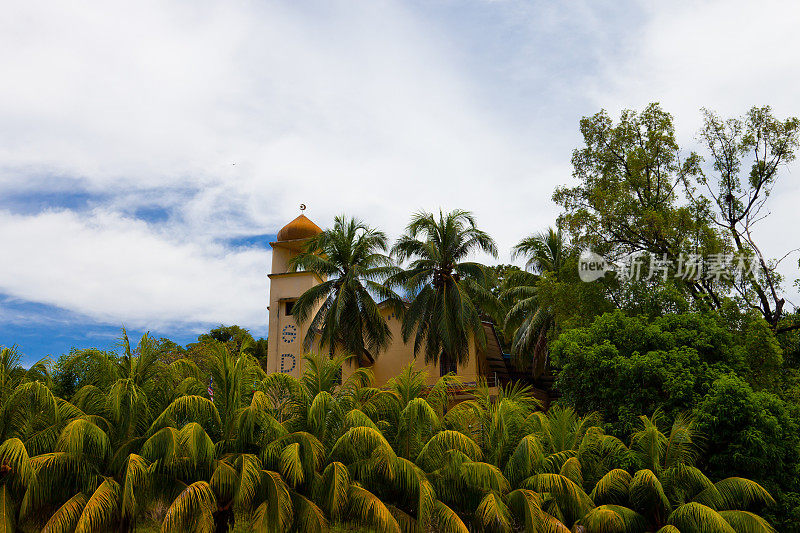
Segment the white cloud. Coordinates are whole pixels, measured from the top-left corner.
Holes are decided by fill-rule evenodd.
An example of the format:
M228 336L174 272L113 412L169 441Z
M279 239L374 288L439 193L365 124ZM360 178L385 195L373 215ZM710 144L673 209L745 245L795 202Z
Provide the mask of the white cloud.
M266 250L250 249L230 251L212 243L186 243L170 235L160 234L143 222L100 211L82 216L66 211L54 211L30 216L0 212L0 249L13 251L0 264L0 291L22 299L65 308L103 322L129 325L136 328L164 327L190 323L218 323L222 319L262 330L267 305L266 276L269 255Z

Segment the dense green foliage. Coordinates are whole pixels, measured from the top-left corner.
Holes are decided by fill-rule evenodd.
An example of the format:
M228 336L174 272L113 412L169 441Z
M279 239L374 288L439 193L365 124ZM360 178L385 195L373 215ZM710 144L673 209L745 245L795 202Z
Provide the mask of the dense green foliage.
M641 317L630 317L619 311L602 315L588 327L571 329L563 333L554 344L552 355L554 363L560 367L558 386L565 399L581 411L600 411L605 420L623 432L630 431L640 413L661 409L670 417L689 410L701 401L716 379L740 365L741 353L734 344L732 336L720 321L713 316L700 314L669 315L652 320Z
M308 356L302 378L263 373L253 357L214 339L201 342L213 374L213 402L191 358L164 363L155 343L145 335L134 350L124 335L121 354L79 351L72 357L97 361L96 370L70 401L51 395L46 369L25 372L13 364L14 351L3 350L8 395L3 398L4 441L0 445L0 520L5 531L131 531L157 522L162 532L224 531L241 526L257 531L323 531L340 528L374 531L588 531L650 531L673 524L687 532L695 520L718 524L720 531L775 531L754 512L774 503L768 492L754 482L736 476L714 483L694 466L698 450L692 421L680 417L669 427L658 414L653 418L642 417L628 444L603 432L594 413L581 418L570 407L553 407L545 414L527 386L507 386L491 396L489 388L480 385L467 400L454 404L458 378L448 375L426 388L426 373L407 367L383 389L373 388L369 369L356 369L341 385L338 377L346 357ZM754 525L749 529L739 528L743 520Z

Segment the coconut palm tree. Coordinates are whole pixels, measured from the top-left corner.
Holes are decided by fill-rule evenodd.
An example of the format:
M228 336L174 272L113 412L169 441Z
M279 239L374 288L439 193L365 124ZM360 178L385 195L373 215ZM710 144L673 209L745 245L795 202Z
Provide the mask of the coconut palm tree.
M102 417L108 422L114 449L130 441L146 430L158 410L150 400L156 388L162 385L160 378L169 374L167 366L158 359L160 354L153 339L146 332L141 338L137 346L133 347L124 327L119 344L123 352L118 356L114 353L96 350L88 350L77 353L72 357L87 357L93 360L93 364L88 366L90 374L84 377L86 384L77 391L72 399L72 403L86 413Z
M27 370L20 365L21 356L15 346L10 348L0 348L0 439L19 438L28 446L33 446L36 450L37 443L55 438L59 429L59 408L63 401L53 395L51 388L53 383L49 371L50 360L46 358L36 362Z
M140 497L149 477L148 462L138 455L133 453L121 455L113 449L103 419L78 415L65 426L50 452L27 458L27 453L21 442L15 439L6 441L0 454L6 457L15 456L22 472L28 471L27 480L19 479L27 485L20 504L19 515L21 521L38 526L44 532L68 531L87 532L108 530L129 531L133 526L137 514L141 509Z
M391 286L401 288L412 300L405 312L401 329L404 343L414 336L414 354L422 350L428 363L440 363L441 375L456 371L457 365L466 363L471 341L482 347L486 341L478 306L491 307L495 299L485 284L487 277L483 266L467 259L473 254L481 252L497 257L496 244L489 235L477 227L474 216L469 212L458 209L445 214L440 210L438 216L422 211L415 214L406 229L406 234L400 237L392 249L392 255L402 262L409 260L407 268L388 279Z
M597 506L579 520L577 530L588 533L608 531L612 523L615 531L629 532L652 531L671 533L678 531L713 531L733 533L739 531L774 533L774 528L751 510L775 504L769 493L757 483L743 478L733 477L714 483L692 464L698 453L692 419L682 416L677 417L667 433L662 432L663 416L657 411L652 418L640 416L641 429L632 436L631 450L640 467L633 475L622 469L611 470L597 482L590 496Z
M291 270L300 269L316 273L325 281L309 289L294 303L293 312L301 324L309 321L304 345L309 350L318 334L321 347L327 347L332 355L338 346L346 353L356 354L365 365L391 344L391 333L374 298L377 296L396 306L400 305L398 297L381 282L396 270L391 260L385 253L388 247L386 235L355 218L346 219L342 216L337 216L332 227L307 241L303 251L290 261Z
M544 371L547 360L547 341L557 326L552 310L542 302L538 288L539 276L548 275L557 277L569 257L574 251L567 243L560 230L549 228L547 232L531 235L523 239L513 248L514 257L523 256L526 260L526 271L513 274L509 280L510 287L502 297L510 306L505 319L505 332L512 340L511 353L513 362L522 369L530 365L533 376L537 377Z

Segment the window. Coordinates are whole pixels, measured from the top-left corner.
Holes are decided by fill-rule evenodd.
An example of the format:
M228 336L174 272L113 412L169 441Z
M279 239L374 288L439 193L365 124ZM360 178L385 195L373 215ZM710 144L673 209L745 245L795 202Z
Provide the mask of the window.
M440 366L440 376L443 376L449 373L457 374L457 365L455 361L448 361L441 357L439 362Z
M285 302L285 316L291 316L292 314L293 309L294 301L287 301L289 302Z

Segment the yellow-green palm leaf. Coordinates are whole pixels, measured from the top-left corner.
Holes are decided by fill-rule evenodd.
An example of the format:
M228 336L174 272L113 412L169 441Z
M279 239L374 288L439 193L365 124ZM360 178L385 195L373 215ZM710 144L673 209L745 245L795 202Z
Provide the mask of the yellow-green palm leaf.
M147 484L148 478L148 462L142 457L135 454L130 454L127 461L125 475L122 492L122 517L132 519L136 514L137 508L136 491Z
M707 506L694 502L679 506L671 513L667 520L668 524L673 525L681 532L704 533L736 533L729 523L715 510Z
M366 457L372 454L373 450L380 448L391 450L391 446L381 432L377 428L360 426L351 428L338 439L331 450L330 457L342 459L347 464Z
M307 498L297 493L292 493L292 499L294 507L295 523L298 531L302 531L308 533L323 533L328 531L328 522L323 512L317 505Z
M594 509L581 519L580 523L585 527L588 533L637 533L647 530L647 520L641 515L633 510L626 507L615 505L603 505Z
M583 477L581 469L581 465L577 457L571 457L562 465L559 474L570 479L578 485L583 486Z
M176 426L179 422L192 421L196 422L205 427L221 427L222 423L219 413L214 403L210 400L201 396L192 395L194 396L183 396L176 399L170 404L164 410L151 425L146 436L151 436L159 430L168 426Z
M86 503L79 518L75 529L75 533L92 533L97 531L101 531L109 527L117 518L119 511L120 485L113 480L107 477L94 492Z
M397 521L383 502L373 494L365 489L356 485L351 485L348 496L350 502L348 519L380 532L393 533L400 533L400 528Z
M331 462L323 472L319 489L319 498L316 500L321 502L323 507L332 519L337 520L341 517L348 504L348 494L350 486L350 475L345 465L339 462Z
M239 475L235 467L226 460L219 460L210 479L210 485L215 495L216 500L226 505L232 501L236 497L239 479Z
M494 492L489 492L480 503L475 513L475 518L484 530L507 532L512 530L511 515L509 508L498 494Z
M300 455L300 447L299 443L293 443L286 446L281 453L279 462L281 474L293 488L304 482L304 477L302 461Z
M433 436L425 445L421 451L415 462L427 471L431 471L441 466L444 461L446 453L451 450L455 450L462 453L474 461L480 460L482 456L480 448L477 443L469 437L459 432L451 430L444 430Z
M17 438L11 438L0 444L0 464L10 468L13 481L12 486L16 489L20 489L28 485L33 473L27 449L21 440Z
M752 505L773 505L775 502L768 491L755 482L744 478L732 477L720 481L698 494L693 500L717 510L731 510L748 508Z
M670 504L660 482L654 473L648 469L643 469L636 472L631 481L629 487L629 496L632 507L637 511L649 517L655 518L655 522L662 523L670 511Z
M538 533L569 533L570 531L562 522L546 512L542 509L543 497L536 492L526 489L519 489L509 493L507 500L513 515L517 523L524 525L524 531L534 531Z
M42 533L68 533L74 531L85 507L88 500L87 494L82 493L78 493L62 505L50 518L42 530Z
M191 531L199 533L210 533L214 528L213 513L217 506L215 496L210 485L204 481L198 481L185 488L172 503L168 509L161 528L162 533L182 533Z
M249 509L251 505L255 502L261 490L262 476L261 463L257 456L250 454L242 454L237 458L236 462L240 472L237 492L235 498L236 505L240 508Z
M729 510L725 511L720 511L719 514L735 529L737 533L776 533L776 530L763 518L751 512L735 510Z
M540 493L549 493L558 505L559 509L565 514L568 521L573 522L581 518L593 508L594 504L589 496L584 492L582 488L569 479L558 474L545 473L529 477L523 484L524 488L528 488Z
M76 419L71 422L63 429L56 445L56 450L67 454L79 462L98 465L103 464L110 452L110 441L108 435L95 424L85 419Z
M469 531L459 516L449 507L441 501L436 501L433 507L433 513L434 521L436 525L435 530L444 533L469 533Z
M589 497L598 505L609 504L622 504L627 502L628 498L628 490L632 477L627 471L620 469L613 469L603 476L596 484Z
M505 494L509 489L509 484L501 472L500 469L493 465L481 462L466 462L461 465L460 473L463 479L469 486L483 490L490 490L499 492Z
M509 458L504 471L506 477L514 486L520 481L534 474L540 468L544 458L541 442L535 435L529 435L522 438L517 445Z
M294 516L292 499L286 484L278 473L269 471L262 471L262 485L265 490L265 500L257 509L254 516L254 526L256 530L283 533L291 527Z

